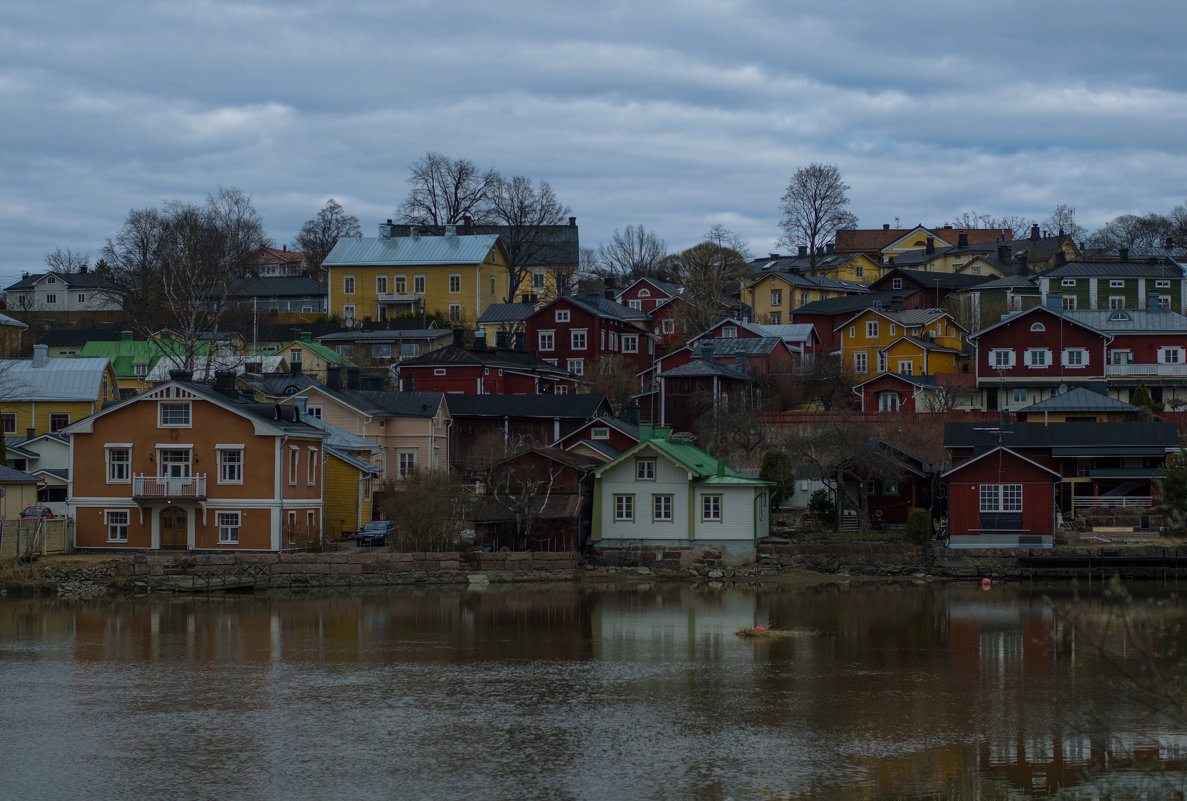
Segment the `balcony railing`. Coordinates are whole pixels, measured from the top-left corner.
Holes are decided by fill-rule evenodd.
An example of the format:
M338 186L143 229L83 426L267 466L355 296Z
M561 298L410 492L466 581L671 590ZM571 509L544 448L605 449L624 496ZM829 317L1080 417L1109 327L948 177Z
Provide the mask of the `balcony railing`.
M1148 364L1133 363L1135 364L1106 365L1106 376L1114 377L1137 376L1187 376L1187 364Z
M206 496L206 474L201 474L188 477L172 477L141 475L133 475L133 497L139 499L188 500L204 500Z

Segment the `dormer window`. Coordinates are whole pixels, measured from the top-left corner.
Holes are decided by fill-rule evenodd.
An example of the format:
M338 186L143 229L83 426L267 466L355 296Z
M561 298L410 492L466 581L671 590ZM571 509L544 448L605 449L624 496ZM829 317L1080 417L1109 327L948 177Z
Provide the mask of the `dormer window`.
M56 278L51 275L47 277L46 282L48 284L52 284L56 283Z
M737 338L737 328L734 326L723 326L721 334L723 338Z
M1132 318L1126 311L1116 310L1111 312L1108 318L1109 322L1121 322L1130 321Z

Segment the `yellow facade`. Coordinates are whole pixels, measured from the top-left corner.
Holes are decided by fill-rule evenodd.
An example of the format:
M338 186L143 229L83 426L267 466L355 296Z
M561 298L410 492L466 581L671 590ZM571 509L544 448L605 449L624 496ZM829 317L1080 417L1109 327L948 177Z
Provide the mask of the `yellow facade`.
M408 313L442 314L452 322L473 326L484 311L492 304L504 302L508 288L507 260L502 245L495 244L481 263L450 264L364 265L332 265L327 271L330 314L340 319L381 320Z
M523 303L533 299L538 307L554 300L558 297L555 271L550 268L524 269L519 286L515 293L513 302Z
M840 289L822 288L795 284L783 273L769 273L756 279L744 289L743 300L751 307L754 321L763 324L781 325L791 323L791 313L805 304L819 300L844 296L848 293Z
M940 347L962 352L964 331L947 313L935 311L933 316L924 318L919 310L908 312L889 312L870 309L852 318L840 327L839 337L842 365L858 377L869 377L884 372L904 372L908 369L913 376L959 371L959 356L931 350L902 338L911 337L928 340ZM901 362L912 365L907 369Z
M865 254L855 254L847 260L841 263L820 267L811 274L817 277L863 283L872 283L880 278L883 270L883 266Z
M375 478L365 474L356 466L342 459L331 450L327 450L324 477L324 516L326 535L333 539L339 539L349 532L356 531L373 518L373 493ZM370 453L351 451L350 455L365 463L370 457Z

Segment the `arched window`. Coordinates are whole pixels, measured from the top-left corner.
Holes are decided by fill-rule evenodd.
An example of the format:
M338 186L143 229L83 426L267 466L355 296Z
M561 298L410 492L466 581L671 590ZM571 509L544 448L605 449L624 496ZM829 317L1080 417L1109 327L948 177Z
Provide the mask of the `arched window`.
M1045 325L1041 322L1036 322L1031 325L1030 330L1032 332L1045 332Z

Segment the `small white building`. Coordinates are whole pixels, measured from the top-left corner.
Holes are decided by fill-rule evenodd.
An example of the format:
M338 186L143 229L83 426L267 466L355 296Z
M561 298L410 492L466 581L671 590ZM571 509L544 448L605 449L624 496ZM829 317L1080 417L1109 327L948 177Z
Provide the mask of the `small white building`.
M592 540L595 548L708 545L723 548L727 562L742 563L754 560L756 542L769 534L769 482L748 478L696 447L690 440L673 439L669 428L640 426L640 443L595 470Z

